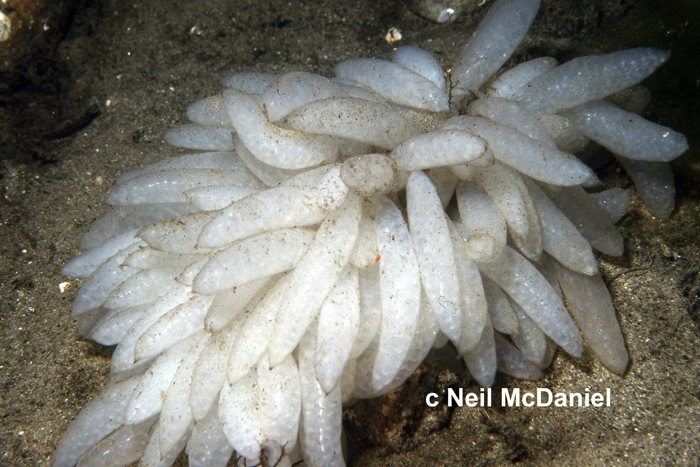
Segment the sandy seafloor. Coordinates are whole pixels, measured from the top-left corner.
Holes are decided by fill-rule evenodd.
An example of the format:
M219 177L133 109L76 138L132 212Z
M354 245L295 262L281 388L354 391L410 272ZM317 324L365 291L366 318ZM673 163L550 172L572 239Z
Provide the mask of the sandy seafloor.
M52 163L41 163L19 158L2 160L0 212L0 466L45 466L65 430L81 409L105 386L111 350L76 338L76 322L69 317L71 303L81 282L60 276L61 265L78 253L77 242L90 223L110 208L103 201L120 173L176 153L160 139L166 129L184 121L187 104L220 90L219 79L235 71L285 72L299 69L331 75L334 64L345 58L368 56L389 58L394 48L383 39L390 27L400 28L404 44L418 45L434 53L443 65L450 66L484 11L455 24L437 25L417 17L400 1L262 1L104 0L81 13L58 51L72 78L68 91L78 99L95 99L102 114L80 132L48 145ZM349 461L353 466L502 465L698 465L700 457L700 275L698 167L700 13L696 2L612 1L549 1L545 2L516 59L550 54L564 61L579 55L647 45L674 50L671 60L648 83L654 97L648 117L688 134L692 150L674 165L678 187L677 208L668 222L652 218L635 193L629 214L619 224L627 245L624 258L599 257L600 268L610 288L631 358L628 372L620 378L601 366L588 349L579 361L559 352L543 381L522 382L500 375L494 388L519 387L524 391L544 386L558 392L612 389L611 408L465 408L428 410L422 401L426 393L457 387L479 391L457 363L448 369L433 362L419 370L406 390L370 403L359 403L345 411ZM631 187L631 182L615 163L598 172L608 186ZM62 294L58 286L66 280L70 286Z

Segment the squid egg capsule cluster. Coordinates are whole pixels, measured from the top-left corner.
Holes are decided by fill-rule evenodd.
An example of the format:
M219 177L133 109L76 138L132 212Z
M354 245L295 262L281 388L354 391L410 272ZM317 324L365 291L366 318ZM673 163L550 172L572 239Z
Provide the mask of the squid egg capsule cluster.
M583 337L605 367L622 375L629 360L610 296L599 272L593 250L620 257L625 242L613 224L626 213L630 193L616 188L592 194L583 189L599 183L593 171L574 155L594 142L611 150L636 182L650 209L665 217L673 207L673 190L649 190L649 180L667 175L668 162L688 149L684 136L612 104L609 95L632 106L638 83L669 58L667 51L637 49L576 59L559 66L553 58L535 59L498 73L525 35L539 4L531 0L497 0L453 69L449 87L442 67L427 51L414 47L399 47L393 60L353 59L339 63L332 79L301 71L282 75L240 72L223 81L225 91L189 106L187 123L167 132L165 141L189 151L122 175L106 201L116 207L94 223L80 241L85 252L65 265L63 274L86 279L72 306L82 335L104 345L115 345L108 388L82 412L69 429L54 456L55 466L125 465L140 459L142 465L170 465L184 449L192 466L226 465L234 452L242 465L288 465L302 457L311 466L342 465L342 404L387 393L402 384L432 349L452 342L476 381L492 386L497 370L517 378L538 379L559 347L576 358L583 353Z

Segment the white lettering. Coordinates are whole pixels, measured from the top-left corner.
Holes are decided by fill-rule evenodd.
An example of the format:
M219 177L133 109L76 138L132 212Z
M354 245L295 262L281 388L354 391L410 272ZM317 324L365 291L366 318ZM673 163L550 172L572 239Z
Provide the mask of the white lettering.
M591 397L591 404L596 407L601 407L603 404L604 398L603 394L599 393L593 393Z
M534 407L592 407L611 407L611 388L606 388L604 393L593 392L591 388L585 388L582 393L572 392L562 392L554 393L550 388L537 388L535 392L521 392L521 388L501 388L501 407ZM465 392L465 388L447 388L447 405L451 407L455 406L464 407L465 403L467 407L492 407L492 388L481 388L479 392ZM425 400L428 407L437 407L444 397L434 393L428 393Z
M570 393L569 396L569 406L572 407L575 405L574 401L576 400L578 401L576 404L579 407L582 407L583 403L583 398L581 394L579 393Z
M553 396L552 391L546 388L538 388L537 391L537 406L540 407L547 407L551 405L553 398ZM547 401L545 403L542 399L542 394L546 394L548 397Z
M512 395L510 395L507 388L502 388L502 401L501 405L511 407L515 404L516 407L519 407L520 403L520 388L514 388Z
M567 407L567 394L565 393L557 393L555 397L555 406L558 407Z
M459 394L458 398L455 392L452 388L448 388L448 407L452 407L452 403L453 399L454 401L459 407L463 407L463 388L459 388Z
M426 397L426 404L430 407L436 407L438 404L438 394L434 393L429 393ZM433 400L430 399L435 399Z

